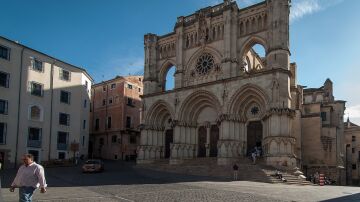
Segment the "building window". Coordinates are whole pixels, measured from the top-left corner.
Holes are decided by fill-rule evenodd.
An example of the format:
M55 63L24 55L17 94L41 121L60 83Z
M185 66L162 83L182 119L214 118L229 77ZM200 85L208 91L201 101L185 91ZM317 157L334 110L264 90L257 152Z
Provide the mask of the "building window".
M85 86L87 90L88 87L88 81L85 81Z
M71 94L70 92L65 91L61 90L60 101L62 103L70 104Z
M141 88L139 88L138 90L139 94L141 92Z
M127 85L128 89L132 89L134 87L130 84Z
M10 48L4 47L5 46L0 46L0 58L7 60L10 60Z
M356 136L352 136L352 142L355 142L356 140Z
M113 103L113 99L111 98L109 98L109 104L112 104Z
M352 164L352 169L355 170L356 170L356 164Z
M326 112L321 112L321 115L322 121L326 121L327 120L327 116L326 118L327 114Z
M70 81L71 79L71 72L64 69L61 69L60 67L59 77L60 79L66 81Z
M109 118L108 116L107 121L107 128L111 129L109 128L111 128L111 123L112 125L111 121L112 121L110 116Z
M0 72L0 86L2 87L9 88L9 82L10 74L4 72Z
M126 119L126 128L131 128L131 117L127 116Z
M104 107L106 104L106 99L103 99L102 104Z
M87 100L84 100L84 102L83 107L86 108L87 106Z
M132 98L127 98L127 105L129 106L133 106L133 102Z
M136 144L136 136L134 135L130 135L130 139L129 140L130 144Z
M43 85L39 83L33 82L32 81L30 85L31 89L30 88L31 95L40 96L40 97L43 96Z
M69 126L70 124L70 115L65 113L59 113L59 124L62 125Z
M113 143L116 143L117 141L117 136L115 135L113 135L111 139L112 144Z
M111 84L111 89L114 89L116 86L115 82L114 84Z
M139 78L140 83L141 82L141 78Z
M66 157L66 153L64 152L58 152L58 159L60 160L64 160Z
M83 120L83 128L85 131L86 127L86 120Z
M6 138L7 128L7 124L3 122L0 122L0 144L6 144Z
M41 108L38 106L31 106L30 109L30 118L31 120L40 121L41 117Z
M39 60L35 59L32 61L32 69L39 72L43 72L43 62Z
M60 150L67 150L68 137L69 133L68 132L64 132L60 131L58 132L57 143L57 149Z
M9 101L0 99L0 114L2 114L7 115L8 113L8 102Z
M106 86L103 86L103 90L105 93L106 89Z
M98 131L99 129L99 121L101 121L97 118L95 121L95 131Z
M352 148L352 153L355 153L355 148Z
M37 128L31 127L29 128L28 141L28 145L26 146L36 148L41 148L41 144L42 130L41 128Z

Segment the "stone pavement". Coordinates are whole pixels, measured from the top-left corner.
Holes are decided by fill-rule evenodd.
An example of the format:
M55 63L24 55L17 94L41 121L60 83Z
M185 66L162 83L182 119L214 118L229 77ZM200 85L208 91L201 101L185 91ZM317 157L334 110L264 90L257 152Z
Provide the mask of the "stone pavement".
M229 202L236 201L343 201L360 201L360 187L314 186L301 186L241 181L234 182L213 178L195 176L181 175L172 173L158 172L136 167L132 164L126 163L106 162L105 172L94 174L82 174L79 167L57 168L50 168L46 169L47 180L49 185L48 192L44 194L36 192L34 196L34 201L62 201L66 202L119 201L123 201L127 202L132 201L164 201L168 202L175 201L225 201ZM11 193L7 190L12 178L15 174L15 170L10 170L2 173L2 180L4 188L1 191L5 201L17 201L17 192Z

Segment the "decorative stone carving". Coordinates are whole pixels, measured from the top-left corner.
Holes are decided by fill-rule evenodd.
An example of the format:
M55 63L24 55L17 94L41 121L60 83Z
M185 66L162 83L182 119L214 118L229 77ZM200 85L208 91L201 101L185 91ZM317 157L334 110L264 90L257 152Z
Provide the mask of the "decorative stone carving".
M215 65L214 58L211 54L207 53L204 53L198 58L195 69L197 74L201 76L209 74L209 73L213 68L214 70Z

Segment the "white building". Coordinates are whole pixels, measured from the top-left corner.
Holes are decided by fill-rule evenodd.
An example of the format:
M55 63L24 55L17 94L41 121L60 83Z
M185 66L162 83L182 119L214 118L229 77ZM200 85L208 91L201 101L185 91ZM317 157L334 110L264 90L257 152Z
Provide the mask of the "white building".
M57 159L67 159L73 157L74 151L77 147L80 155L87 155L88 146L90 98L90 91L93 80L89 74L83 69L57 59L8 39L0 37L0 158L5 168L13 167L15 163L20 163L22 154L26 153L30 153L34 155L37 162L42 162Z

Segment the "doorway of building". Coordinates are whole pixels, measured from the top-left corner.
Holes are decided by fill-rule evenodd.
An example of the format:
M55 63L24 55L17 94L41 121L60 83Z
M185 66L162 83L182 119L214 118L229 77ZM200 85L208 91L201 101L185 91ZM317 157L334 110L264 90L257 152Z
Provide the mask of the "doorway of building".
M202 126L198 130L198 157L206 157L206 146L205 146L206 144L207 132L206 128Z
M263 137L262 132L263 134L263 127L261 122L259 121L253 121L255 122L250 122L247 127L247 154L250 155L250 152L256 147L261 147L262 145L262 141Z
M165 153L164 157L166 158L170 158L171 151L170 144L173 143L173 131L171 128L170 130L166 130L165 135Z
M218 151L217 145L219 138L219 129L217 125L213 125L211 126L210 135L210 157L217 157Z

